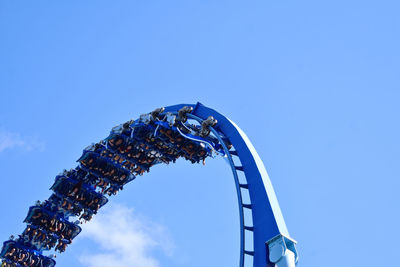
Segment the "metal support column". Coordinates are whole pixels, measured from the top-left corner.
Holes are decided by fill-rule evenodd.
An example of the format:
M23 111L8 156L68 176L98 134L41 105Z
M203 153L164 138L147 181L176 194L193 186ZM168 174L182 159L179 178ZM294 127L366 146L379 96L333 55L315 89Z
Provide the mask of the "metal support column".
M298 256L297 251L295 246L296 242L292 239L283 235L279 235L266 242L267 243L269 254L269 259L272 264L275 264L275 267L295 267L298 260Z

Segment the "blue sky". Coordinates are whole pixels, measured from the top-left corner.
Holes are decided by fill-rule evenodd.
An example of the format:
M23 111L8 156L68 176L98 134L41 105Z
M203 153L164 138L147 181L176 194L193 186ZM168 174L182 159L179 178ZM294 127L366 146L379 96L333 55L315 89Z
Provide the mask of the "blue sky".
M149 1L30 1L2 0L0 4L0 152L2 219L0 223L0 240L6 240L10 234L20 234L27 210L36 200L47 198L54 177L65 168L73 168L84 147L107 136L111 127L159 107L173 104L202 102L228 116L246 132L267 167L291 235L299 242L300 266L314 267L325 266L393 266L393 256L400 250L398 229L399 178L400 22L397 1ZM206 167L181 161L174 165L156 167L152 172L134 181L97 216L68 250L57 258L58 266L99 266L100 262L113 262L122 267L129 266L237 266L239 245L238 215L234 184L228 167L222 159L208 160ZM385 255L374 260L374 255Z

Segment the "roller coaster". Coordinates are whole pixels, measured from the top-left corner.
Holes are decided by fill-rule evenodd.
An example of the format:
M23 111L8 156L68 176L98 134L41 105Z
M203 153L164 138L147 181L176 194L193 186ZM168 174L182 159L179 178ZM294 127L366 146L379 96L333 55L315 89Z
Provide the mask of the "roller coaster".
M240 244L239 267L249 266L260 267L294 267L298 260L295 240L291 239L286 226L271 183L262 161L244 132L230 120L216 111L200 103L175 105L157 109L113 128L107 138L85 148L76 168L64 171L56 176L54 184L50 188L53 192L47 200L38 202L30 208L24 221L27 225L23 233L4 242L0 255L2 262L1 267L21 266L42 267L52 267L56 265L53 255L47 256L42 252L53 250L63 252L72 241L81 231L80 223L89 221L108 201L108 197L115 195L127 184L150 170L153 165L174 163L180 157L192 163L203 163L208 157L223 156L229 163L236 187L239 211L240 227ZM249 194L249 203L244 203L243 193Z

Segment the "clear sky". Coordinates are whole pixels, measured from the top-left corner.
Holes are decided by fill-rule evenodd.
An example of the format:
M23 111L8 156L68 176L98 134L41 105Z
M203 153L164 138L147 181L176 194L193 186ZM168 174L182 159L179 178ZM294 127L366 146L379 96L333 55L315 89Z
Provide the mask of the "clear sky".
M400 22L398 1L162 1L34 1L0 0L0 160L1 202L0 239L5 240L12 234L21 233L27 209L37 200L48 198L54 177L65 168L73 168L84 147L107 136L111 127L161 106L199 101L227 115L245 131L265 163L275 189L291 236L298 241L299 266L310 267L350 266L354 267L395 266L399 249L399 178ZM239 245L238 215L234 184L227 164L221 159L208 160L206 167L181 161L174 165L155 167L152 172L134 181L86 226L84 232L65 253L57 258L58 266L108 266L111 261L118 267L192 266L237 266Z

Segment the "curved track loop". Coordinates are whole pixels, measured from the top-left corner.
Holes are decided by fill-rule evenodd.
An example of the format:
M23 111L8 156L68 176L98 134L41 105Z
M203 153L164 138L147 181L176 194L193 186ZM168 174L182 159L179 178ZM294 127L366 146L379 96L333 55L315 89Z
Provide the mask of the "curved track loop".
M266 242L279 235L290 236L283 218L276 196L264 165L255 149L246 135L236 124L216 111L199 103L195 105L192 105L193 109L192 115L197 119L201 121L207 119L210 115L219 121L214 128L216 136L222 135L228 139L233 146L234 150L229 152L228 156L234 177L238 193L241 231L241 244L240 267L244 266L244 254L253 256L253 267L264 266L269 263ZM246 250L245 243L245 230L253 231L253 251ZM251 209L253 225L244 225L243 209ZM248 190L251 203L242 203L241 188ZM238 178L237 171L244 172L246 179L246 183L240 184ZM166 108L166 111L170 111L179 110L183 105L177 105ZM232 156L240 158L241 166L234 166Z
M151 137L157 138L158 131L165 131L171 129L184 138L203 154L195 160L183 151L183 146L176 146L181 150L180 155L194 163L214 153L222 155L227 159L232 171L236 187L238 201L240 224L240 254L239 267L250 266L245 263L246 256L253 257L253 267L275 266L270 260L267 242L276 239L281 236L290 237L268 175L262 162L250 141L240 128L227 118L214 110L197 103L196 105L181 104L167 107L146 115L135 121L129 122L130 137L125 137L135 146L141 146L136 143L134 135L143 128L151 132ZM51 189L55 192L50 198L44 202L31 207L25 220L28 224L27 228L18 239L12 238L4 243L0 256L3 260L1 267L18 266L25 262L29 266L38 266L51 267L55 265L54 260L42 254L42 250L49 250L53 248L64 250L66 246L81 230L77 223L68 222L73 213L83 215L83 219L90 220L100 207L107 203L104 190L107 187L114 194L139 174L141 175L153 165L147 168L134 159L127 159L124 151L120 153L111 146L116 139L108 138L84 150L84 155L78 160L81 164L77 168L56 177L56 181ZM107 180L104 170L100 175L96 169L88 169L89 164L101 164L109 166L107 175L114 174L117 180ZM115 136L116 131L123 136L124 126L114 127L110 136ZM207 125L207 119L211 116L219 122L212 127ZM204 127L197 127L189 123L183 123L187 120L196 121ZM242 193L247 191L250 203L244 203ZM154 143L141 141L142 147L154 147ZM101 193L95 190L99 184L105 186ZM84 202L82 196L90 196L91 202ZM39 242L37 235L45 241L46 247ZM202 136L201 130L205 130L207 134ZM169 163L165 159L158 162ZM30 238L34 232L35 239ZM186 109L184 116L181 112ZM246 238L247 234L253 238ZM158 119L163 117L163 122ZM210 137L205 137L209 133ZM135 160L135 164L130 163Z

